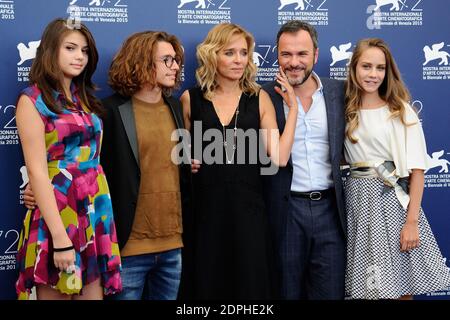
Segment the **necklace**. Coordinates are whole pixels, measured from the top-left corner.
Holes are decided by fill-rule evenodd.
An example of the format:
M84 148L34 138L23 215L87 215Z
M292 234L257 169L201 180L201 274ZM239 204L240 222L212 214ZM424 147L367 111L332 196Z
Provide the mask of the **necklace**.
M229 158L228 153L228 146L225 126L222 122L223 136L223 143L225 151L226 159L227 164L231 164L234 160L236 147L237 143L237 124L239 112L239 102L238 103L235 113L235 118L233 132L233 139L232 152L231 159ZM239 101L240 101L240 95L238 100Z

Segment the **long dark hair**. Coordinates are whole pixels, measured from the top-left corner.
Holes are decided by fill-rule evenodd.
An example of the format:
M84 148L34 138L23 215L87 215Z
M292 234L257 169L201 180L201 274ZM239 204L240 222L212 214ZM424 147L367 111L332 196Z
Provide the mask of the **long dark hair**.
M72 32L79 32L85 37L88 47L88 62L83 72L72 80L78 89L78 93L81 101L90 111L100 114L102 111L101 105L93 94L96 88L91 79L96 69L98 60L98 54L93 36L87 27L83 23L75 28L70 28L65 20L61 18L57 18L48 24L42 35L39 47L37 48L36 57L33 62L30 73L30 83L37 85L42 94L42 98L49 109L56 113L61 113L63 106L57 103L53 95L53 89L64 95L69 106L73 106L63 90L62 84L64 75L59 65L59 53L63 38L68 34Z

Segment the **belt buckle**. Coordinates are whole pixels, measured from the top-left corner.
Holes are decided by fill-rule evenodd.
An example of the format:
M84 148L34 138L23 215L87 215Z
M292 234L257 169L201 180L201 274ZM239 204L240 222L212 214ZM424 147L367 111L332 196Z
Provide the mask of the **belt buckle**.
M321 200L322 196L321 192L317 191L312 191L314 192L311 192L309 196L310 198L310 200L315 201Z

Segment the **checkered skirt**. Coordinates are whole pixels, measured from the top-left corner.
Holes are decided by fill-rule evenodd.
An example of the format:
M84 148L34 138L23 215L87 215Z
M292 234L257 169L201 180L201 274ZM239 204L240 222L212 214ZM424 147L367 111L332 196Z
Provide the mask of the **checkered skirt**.
M444 289L450 285L450 270L446 265L428 222L421 207L418 221L420 243L419 247L405 253L400 252L400 233L406 218L406 212L397 199L393 189L386 193L382 194L384 184L380 178L358 178L348 177L345 183L346 207L348 222L348 236L346 280L346 294L353 299L396 299L404 295L418 295Z

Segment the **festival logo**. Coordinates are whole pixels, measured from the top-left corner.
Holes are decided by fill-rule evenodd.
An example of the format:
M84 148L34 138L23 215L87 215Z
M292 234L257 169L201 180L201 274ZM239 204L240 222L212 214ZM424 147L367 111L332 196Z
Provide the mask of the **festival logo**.
M15 122L15 105L9 105L5 106L0 105L0 146L17 145L19 144L19 139Z
M425 187L430 188L445 188L450 187L450 175L449 171L450 161L450 152L447 152L443 149L432 152L431 155L427 155L428 161L428 167L425 173Z
M17 82L29 82L29 73L31 69L31 64L36 55L37 47L38 49L41 40L31 40L27 44L20 42L22 43L17 44L17 48L19 57L17 64Z
M422 65L423 80L446 80L450 79L450 70L449 61L450 55L448 51L450 50L445 47L450 47L450 45L443 42L439 42L431 45L432 46L426 45L423 47L424 61Z
M16 269L16 261L17 247L20 235L18 231L14 229L6 230L0 230L0 242L2 246L0 253L0 271L11 271ZM5 246L2 245L5 244Z
M431 297L446 296L450 296L450 287L448 287L444 290L436 291L435 292L427 293L426 296ZM447 258L445 257L443 257L443 261L446 266L447 264ZM445 286L446 284L444 279L441 279L441 282L443 282L443 285L441 286ZM450 269L447 265L447 267L449 270L450 272Z
M40 44L40 40L36 41L32 41L28 42L28 46L23 43L18 43L17 48L19 52L20 60L17 64L18 66L22 65L25 61L30 60L35 58L37 49L38 48Z
M439 173L447 173L449 172L448 165L450 165L450 162L446 159L441 157L444 155L444 150L439 150L441 151L433 152L430 158L429 154L428 156L428 160L429 166L425 173L429 171L431 169L438 168L439 170L438 174ZM450 153L446 153L449 154L450 154Z
M277 55L277 46L269 44L262 44L256 45L255 43L255 49L253 55L253 63L257 66L257 70L256 81L261 84L267 82L274 81L279 70Z
M19 187L19 205L24 205L23 195L24 195L25 188L29 182L29 179L27 169L25 165L22 165L19 170L21 178L21 183Z
M279 0L276 2L280 5L277 7L278 13L278 24L281 25L291 20L299 20L307 22L314 26L319 25L328 25L328 21L329 17L328 15L327 0Z
M422 0L374 0L375 4L368 5L366 12L369 16L366 23L367 29L379 29L382 27L418 27L422 26L423 20L423 10L421 6Z
M14 20L15 18L15 12L14 1L12 0L0 0L0 21L3 20Z
M29 180L27 170L25 165L21 167L20 170L22 181L22 182L19 188L21 189L24 188L28 184Z
M180 5L179 3L178 8L182 8L185 4L194 2L198 4L194 7L197 9L198 8L205 9L206 7L206 5L205 0L180 0ZM208 2L208 6L212 3Z
M231 8L228 4L228 0L180 0L177 9L177 24L191 24L198 25L211 24L209 25L224 23L231 23Z
M331 57L332 61L330 64L330 73L329 77L333 79L341 80L345 80L347 77L347 66L350 61L352 54L351 47L353 43L349 42L347 43L341 44L337 46L333 45L330 49Z
M128 23L128 6L126 0L73 0L68 3L67 12L69 15L69 19L73 19L75 21L104 23Z

